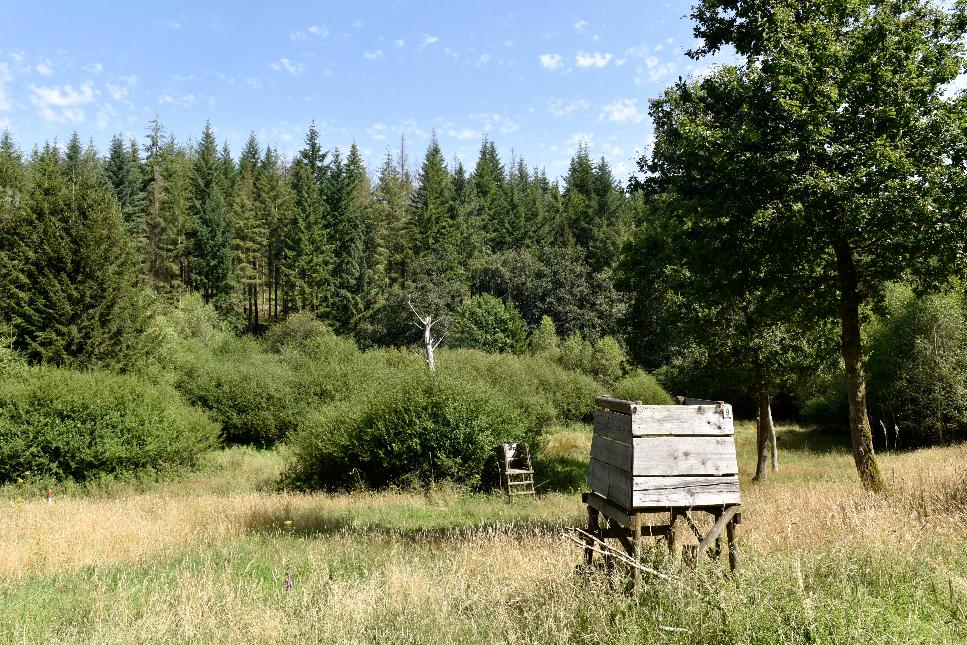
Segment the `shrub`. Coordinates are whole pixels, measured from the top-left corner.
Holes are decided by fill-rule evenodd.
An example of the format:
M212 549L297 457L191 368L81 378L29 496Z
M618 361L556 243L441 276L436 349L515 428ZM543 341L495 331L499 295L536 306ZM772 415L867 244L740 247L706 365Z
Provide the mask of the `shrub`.
M438 369L443 373L454 374L466 379L480 380L501 393L507 400L515 403L522 410L529 425L536 429L544 429L548 424L585 420L593 416L595 405L594 398L603 393L604 388L586 375L565 369L543 357L537 356L517 356L505 354L489 354L473 350L447 350L440 353Z
M423 373L416 377L397 381L393 387L384 388L374 397L345 402L317 411L290 441L293 460L283 479L287 485L305 489L321 488L332 489L362 485L378 488L394 485L406 486L447 480L473 486L479 485L485 464L495 446L503 442L532 439L518 409L497 392L483 385L452 376L433 376Z
M672 396L661 387L653 376L641 370L635 369L617 382L614 388L614 397L631 401L640 401L644 404L651 405L661 405L674 403Z
M286 348L305 349L314 344L328 339L335 335L328 327L310 314L301 312L291 315L283 321L273 324L266 333L264 337L265 347L271 352L281 352Z
M79 372L49 367L37 367L18 371L16 375L0 370L0 483L28 476L82 481L105 475L116 476L147 472L164 472L194 465L199 455L215 447L218 440L218 429L202 412L184 404L176 392L169 388L153 386L136 377L102 372Z
M535 354L542 354L550 356L555 355L559 348L559 340L553 320L547 316L543 316L538 325L532 333L528 341L530 351Z
M493 353L509 351L520 351L525 344L523 323L515 308L506 306L503 301L489 294L482 294L472 298L458 308L453 317L448 343L450 347L474 349Z
M313 392L303 387L303 383L284 357L262 351L259 343L253 340L228 338L210 352L196 346L191 355L184 358L175 381L175 386L191 404L201 407L209 412L212 419L220 423L227 442L264 446L271 445L284 439L297 426L314 399Z
M579 334L572 334L561 344L560 351L557 355L558 362L566 369L580 371L606 385L611 386L620 378L624 370L626 360L624 353L617 341L612 336L607 336L595 342L585 339Z
M918 298L906 287L894 286L888 292L884 314L873 326L869 341L868 382L870 414L875 436L883 436L880 420L887 429L887 438L892 446L897 440L894 428L899 427L899 445L909 447L941 443L967 438L967 313L960 298L953 294L939 294Z

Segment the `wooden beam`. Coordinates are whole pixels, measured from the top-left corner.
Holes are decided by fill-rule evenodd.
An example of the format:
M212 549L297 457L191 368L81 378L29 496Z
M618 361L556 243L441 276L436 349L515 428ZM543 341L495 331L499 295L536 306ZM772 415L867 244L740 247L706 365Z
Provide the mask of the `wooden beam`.
M711 529L699 543L696 553L696 562L701 559L705 552L728 525L730 525L734 515L739 510L739 506L730 506L720 515Z
M582 494L582 500L584 503L617 522L621 526L626 527L630 527L630 515L628 511L612 502L612 501L592 492Z
M608 397L601 396L596 398L596 403L599 408L601 408L629 415L633 413L637 405L629 401Z
M739 483L736 474L718 477L634 477L631 503L630 508L635 510L666 509L673 507L693 508L698 507L720 507L740 503Z

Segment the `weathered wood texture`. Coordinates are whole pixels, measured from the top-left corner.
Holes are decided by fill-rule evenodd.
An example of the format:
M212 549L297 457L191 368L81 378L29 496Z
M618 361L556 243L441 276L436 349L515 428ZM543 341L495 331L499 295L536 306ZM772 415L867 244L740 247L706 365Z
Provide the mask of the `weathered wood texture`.
M589 489L629 512L636 509L727 505L740 503L731 407L721 402L688 406L650 406L600 397L597 402L602 408L595 417L588 481Z
M656 508L710 506L741 503L737 475L712 476L634 476L628 472L592 458L590 466L588 483L590 490L601 495L626 510Z
M672 436L661 436L635 437L628 443L613 440L595 433L592 439L591 457L637 476L719 475L736 474L738 470L734 441L734 437Z
M610 410L597 410L594 422L595 431L615 439L622 440L625 435L638 436L733 435L734 431L731 406L723 403L711 406L652 406L636 405L634 413L621 413Z

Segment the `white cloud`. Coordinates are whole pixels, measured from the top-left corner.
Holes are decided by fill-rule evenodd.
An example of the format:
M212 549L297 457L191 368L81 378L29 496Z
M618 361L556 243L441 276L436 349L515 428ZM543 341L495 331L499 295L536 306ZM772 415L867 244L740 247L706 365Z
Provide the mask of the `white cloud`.
M193 94L178 94L164 93L159 99L159 103L163 105L168 104L175 105L183 107L187 107L195 103L197 97Z
M546 53L541 55L538 57L543 68L552 71L558 70L563 64L563 57L556 53Z
M624 53L627 56L639 58L644 58L649 52L649 46L646 44L642 44L626 49Z
M471 115L471 118L482 122L482 132L492 132L496 130L502 134L509 134L518 131L520 128L519 124L513 119L498 113L480 113Z
M299 77L304 70L304 66L300 63L291 60L287 58L283 58L270 64L272 68L279 71L285 71L295 77Z
M393 46L397 48L403 48L405 45L405 40L401 38L393 41Z
M83 65L82 70L88 73L97 74L101 73L103 70L103 66L100 62Z
M362 20L356 19L352 24L353 28L358 29L363 28L364 24Z
M128 89L118 84L109 83L105 85L107 90L110 95L111 95L112 99L116 101L122 99L128 95Z
M378 122L373 124L368 128L366 129L366 133L375 140L381 141L385 141L387 138L386 134L387 128L384 123Z
M304 30L300 30L290 33L290 39L294 41L306 41L312 38L326 38L330 33L329 28L325 25L312 25Z
M372 51L364 51L363 58L367 60L374 61L384 58L384 52L380 49Z
M422 38L420 45L420 47L425 47L429 45L433 44L439 41L438 37L431 35L427 35L425 34Z
M587 31L589 26L590 26L588 22L582 19L575 22L573 25L574 30L578 33L583 33Z
M157 22L158 26L165 29L176 30L180 30L184 24L181 20L169 19L164 19Z
M261 89L264 85L262 79L255 77L246 77L245 82L250 88L257 90Z
M457 139L462 140L466 140L478 138L480 137L479 133L471 129L467 128L462 128L464 129L456 130L452 129L448 130L448 135Z
M81 106L93 101L96 94L91 83L84 83L76 89L72 85L54 86L39 86L31 84L31 102L38 110L39 116L48 121L62 123L69 121L74 122L82 122L84 118L84 113Z
M612 59L612 54L599 52L588 53L580 50L576 55L575 60L578 67L583 68L591 68L589 67L601 68L605 67Z
M12 102L7 95L6 88L6 83L13 80L13 74L10 72L8 64L4 62L0 62L0 111L10 111L12 108Z
M658 82L667 77L675 73L676 68L674 63L670 62L663 62L655 56L650 56L645 59L644 65L639 65L636 69L636 83L641 84L647 81L652 82Z
M566 141L566 145L573 149L579 146L586 146L589 148L593 146L594 134L589 132L574 132Z
M637 108L637 99L619 99L602 107L599 117L600 121L606 119L613 122L627 122L640 123L646 115Z
M45 61L37 64L35 68L38 73L43 76L50 76L54 73L53 71L52 64L50 60Z
M108 127L115 119L117 115L117 111L114 106L108 103L102 105L97 114L97 127L102 130Z
M572 116L577 113L590 109L590 102L584 99L567 102L560 99L553 99L548 106L548 110L551 115L559 118Z
M477 66L481 66L486 64L491 61L492 56L488 53L484 53L478 58L477 62Z

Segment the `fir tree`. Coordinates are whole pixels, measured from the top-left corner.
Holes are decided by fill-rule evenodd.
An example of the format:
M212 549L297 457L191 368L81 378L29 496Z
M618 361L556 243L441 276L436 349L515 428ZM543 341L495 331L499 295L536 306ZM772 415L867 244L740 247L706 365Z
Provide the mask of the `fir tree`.
M111 141L109 152L105 165L105 173L113 189L120 207L125 230L139 252L143 251L146 237L145 224L146 195L142 185L143 183L140 155L137 143L133 140L126 146L120 135L115 135Z
M218 154L214 134L207 122L192 163L191 187L191 207L192 223L189 268L188 274L191 287L201 290L206 303L216 300L221 301L230 289L232 258L231 248L232 234L221 186L223 182L223 166Z
M138 285L137 262L124 230L120 211L93 150L77 152L62 160L54 147L48 145L32 160L25 207L10 233L18 260L12 264L6 299L10 306L15 345L32 360L77 368L130 366L143 353L148 314Z

